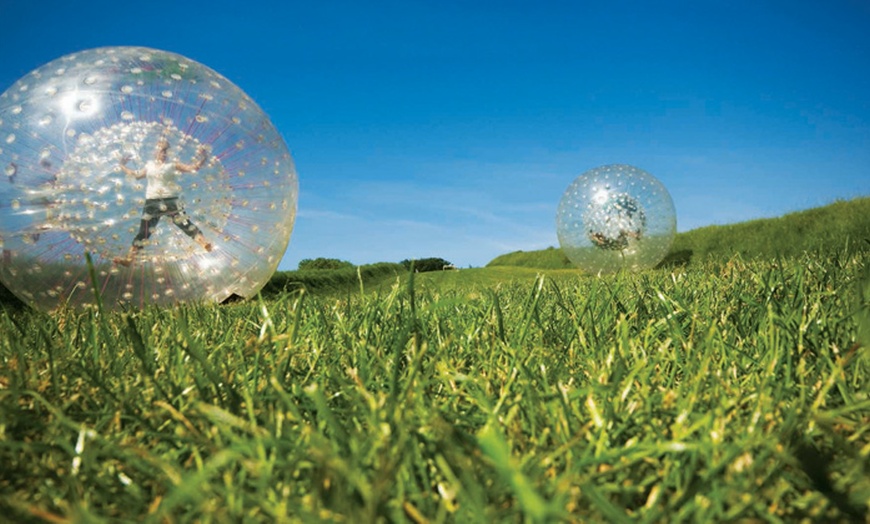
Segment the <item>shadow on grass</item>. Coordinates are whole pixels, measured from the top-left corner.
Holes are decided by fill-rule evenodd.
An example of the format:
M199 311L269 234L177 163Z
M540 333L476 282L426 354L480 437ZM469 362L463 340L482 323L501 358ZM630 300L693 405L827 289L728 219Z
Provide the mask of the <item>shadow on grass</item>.
M0 283L0 309L5 309L11 311L20 311L27 308L27 305Z
M674 268L687 266L690 262L693 255L693 251L689 249L682 250L674 251L668 253L663 260L656 265L656 268Z
M867 508L854 503L849 498L848 494L835 488L830 475L830 466L833 461L832 454L822 452L811 444L800 442L794 446L793 453L800 467L809 479L814 489L821 493L843 513L855 522L865 522L868 515Z

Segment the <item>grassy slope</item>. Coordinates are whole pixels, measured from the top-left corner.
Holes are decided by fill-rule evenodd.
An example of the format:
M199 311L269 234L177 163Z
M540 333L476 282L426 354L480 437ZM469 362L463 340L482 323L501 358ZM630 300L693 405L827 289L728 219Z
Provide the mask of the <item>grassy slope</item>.
M518 251L501 255L489 262L486 267L511 266L536 268L545 269L568 269L573 267L572 263L564 254L561 249L550 247L544 250L528 251Z
M755 220L727 226L711 226L690 231L676 237L672 251L692 250L694 257L703 258L710 255L726 259L735 253L752 258L771 258L799 255L806 251L833 251L850 252L870 250L870 197L840 201L826 206L788 214L777 218Z
M730 225L705 227L678 234L666 262L679 263L701 260L711 257L726 259L738 253L745 258L764 258L771 259L783 256L795 256L807 251L827 250L860 251L870 249L870 198L859 198L847 201L839 201L826 206L789 214L777 218L756 220ZM487 266L516 266L546 269L572 267L560 249L551 248L545 250L512 252L493 259Z

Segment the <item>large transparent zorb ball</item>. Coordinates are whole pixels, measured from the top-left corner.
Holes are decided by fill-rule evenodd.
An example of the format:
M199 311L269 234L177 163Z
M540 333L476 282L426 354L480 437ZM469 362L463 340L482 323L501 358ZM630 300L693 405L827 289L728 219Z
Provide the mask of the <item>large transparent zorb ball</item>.
M257 292L273 274L288 245L295 218L299 182L286 144L258 105L226 78L205 66L177 54L147 48L111 47L89 50L59 58L29 73L0 95L0 281L23 301L42 309L93 304L98 296L106 307L134 307L190 301L219 302L233 295L248 297Z
M645 171L629 165L606 165L588 171L577 178L566 190L560 202L557 213L557 234L563 252L576 265L588 273L599 274L616 272L621 269L632 271L653 267L665 257L672 244L676 231L676 216L673 202L666 188L654 177Z

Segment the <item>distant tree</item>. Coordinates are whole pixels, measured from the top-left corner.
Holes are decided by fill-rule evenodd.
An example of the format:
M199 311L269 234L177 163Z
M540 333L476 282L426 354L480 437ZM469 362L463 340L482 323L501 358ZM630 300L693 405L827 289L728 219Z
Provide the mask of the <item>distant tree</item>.
M417 259L413 260L413 267L416 272L420 272L441 271L447 269L455 269L454 265L445 259L432 257L430 258ZM410 270L412 264L411 260L406 259L401 262L402 266L404 266L406 270Z
M298 266L298 270L312 270L335 269L350 268L355 266L352 263L336 259L319 257L315 259L304 259L299 262Z

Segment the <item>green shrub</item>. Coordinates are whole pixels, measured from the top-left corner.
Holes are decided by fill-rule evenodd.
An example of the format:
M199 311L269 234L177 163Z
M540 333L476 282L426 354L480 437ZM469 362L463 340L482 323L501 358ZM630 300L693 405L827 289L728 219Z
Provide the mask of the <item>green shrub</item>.
M448 269L455 269L452 263L442 258L432 257L428 258L416 259L413 260L407 259L399 263L407 270L410 270L413 264L413 269L417 272L423 272L440 271Z
M302 271L307 270L325 270L351 268L355 266L350 262L332 258L324 258L320 257L315 259L304 259L299 262L298 266L298 270Z

